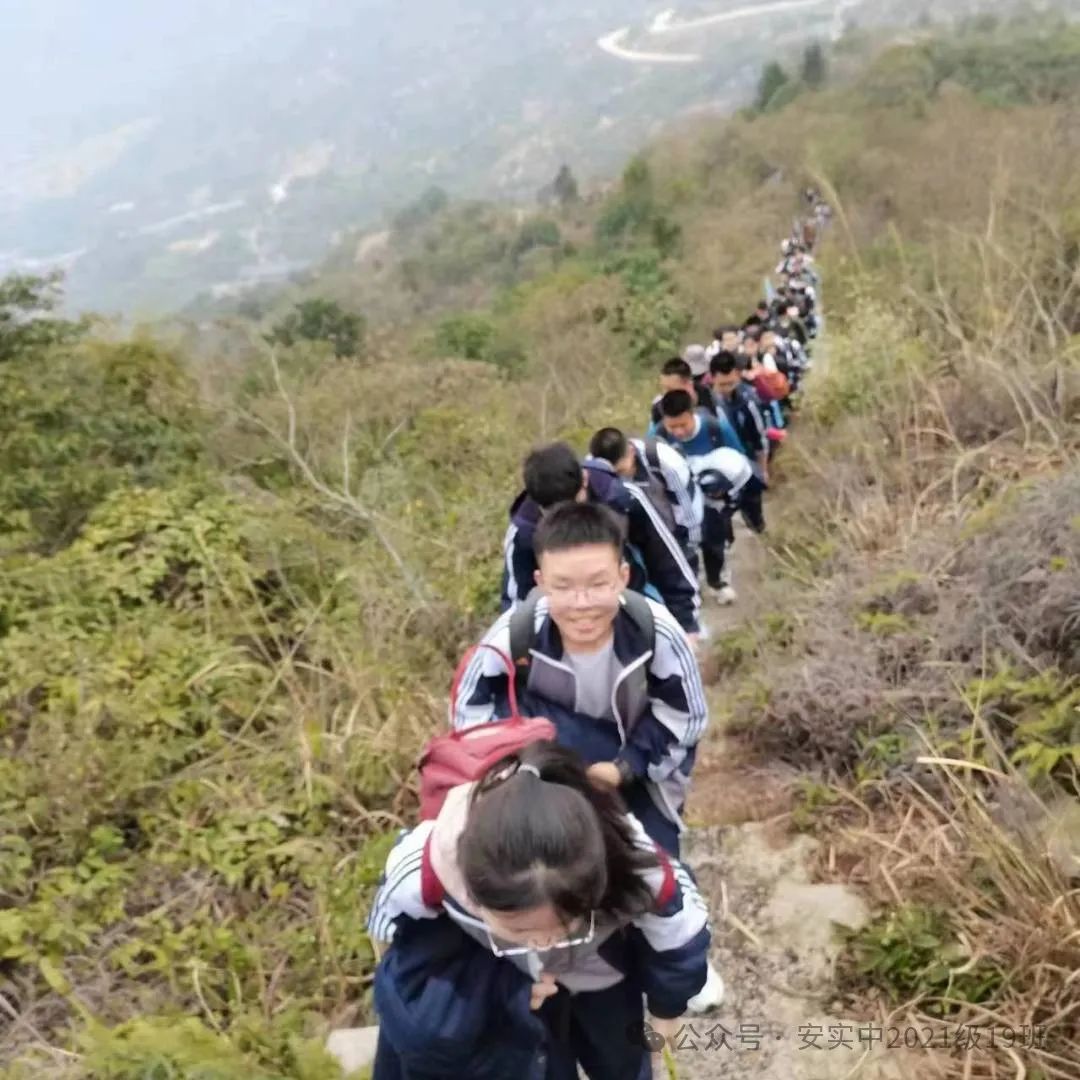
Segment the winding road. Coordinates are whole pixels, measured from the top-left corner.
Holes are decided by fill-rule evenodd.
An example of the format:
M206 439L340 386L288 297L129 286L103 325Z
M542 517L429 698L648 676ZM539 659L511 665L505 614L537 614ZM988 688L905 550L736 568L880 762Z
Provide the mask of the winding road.
M646 32L653 36L694 30L761 16L832 4L834 8L834 24L831 36L835 40L842 32L844 12L858 4L860 0L773 0L773 2L743 6L724 12L678 21L674 9L665 10L655 17ZM627 48L624 43L631 32L631 27L623 27L599 38L596 43L602 51L624 61L649 64L693 64L701 62L704 58L701 54L652 51Z

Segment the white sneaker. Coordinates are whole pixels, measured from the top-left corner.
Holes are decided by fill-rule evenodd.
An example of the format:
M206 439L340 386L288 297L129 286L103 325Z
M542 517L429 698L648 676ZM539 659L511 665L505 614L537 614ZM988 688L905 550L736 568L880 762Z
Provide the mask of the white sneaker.
M729 585L724 585L718 588L711 588L710 590L718 603L722 606L728 606L734 604L737 599L737 595L734 589Z
M708 966L707 979L705 985L699 993L689 1000L687 1007L688 1011L695 1014L703 1014L718 1007L723 1002L725 994L725 987L722 979L710 961Z

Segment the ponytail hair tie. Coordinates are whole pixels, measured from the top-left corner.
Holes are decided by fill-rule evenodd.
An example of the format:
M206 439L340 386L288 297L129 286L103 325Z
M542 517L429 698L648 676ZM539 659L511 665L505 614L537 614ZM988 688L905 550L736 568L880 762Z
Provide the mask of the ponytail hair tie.
M534 765L526 763L522 764L519 764L517 771L530 773L540 780L542 779L539 769Z

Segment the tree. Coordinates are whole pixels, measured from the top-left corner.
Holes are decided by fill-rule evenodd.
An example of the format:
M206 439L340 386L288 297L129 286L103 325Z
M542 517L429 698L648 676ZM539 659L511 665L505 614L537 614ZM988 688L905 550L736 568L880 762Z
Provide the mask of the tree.
M771 61L764 68L759 83L755 107L760 111L767 109L770 103L780 89L789 82L789 78L783 67L777 61Z
M823 46L818 42L813 42L805 48L802 59L801 76L802 81L808 88L815 89L819 88L825 84L827 77L827 65Z
M580 196L577 181L567 164L563 164L556 176L552 187L554 199L560 206L565 207L579 200Z
M28 351L70 341L81 335L88 325L88 319L77 322L54 318L49 315L60 303L62 274L55 272L45 277L14 274L0 280L0 363L7 362Z
M485 358L496 336L496 327L486 316L472 312L464 312L448 316L441 321L436 330L435 339L436 347L441 355L457 356L472 360L481 360Z
M291 347L301 341L325 342L331 345L337 358L356 356L360 350L367 324L362 316L345 310L335 301L322 298L312 298L298 303L290 313L276 323L266 338L270 343Z

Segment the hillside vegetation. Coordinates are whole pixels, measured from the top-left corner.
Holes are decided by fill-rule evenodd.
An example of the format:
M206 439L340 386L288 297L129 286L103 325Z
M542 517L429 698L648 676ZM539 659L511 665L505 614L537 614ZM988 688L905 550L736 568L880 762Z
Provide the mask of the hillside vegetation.
M816 182L837 209L824 256L828 341L794 438L781 456L765 583L744 626L714 642L719 728L757 761L785 760L803 773L793 822L830 836L834 856L821 872L865 883L881 915L851 942L841 992L867 1014L1044 1026L1038 1047L928 1053L927 1074L1076 1078L1080 1051L1080 908L1075 891L1080 752L1080 213L1080 31L1022 23L895 46L848 78L727 121L696 121L643 151L610 193L522 220L490 207L427 202L398 222L381 251L199 330L173 327L120 339L106 327L24 318L40 299L34 281L8 282L0 304L0 997L5 1077L326 1080L338 1072L320 1048L325 1030L366 1016L373 961L363 919L389 843L414 810L410 768L417 746L442 720L451 666L496 606L501 539L523 452L537 441L564 438L579 446L602 424L640 430L658 362L727 318L744 317L795 211L794 189ZM354 328L357 355L336 355L334 328ZM310 322L293 305L316 297L327 301Z

